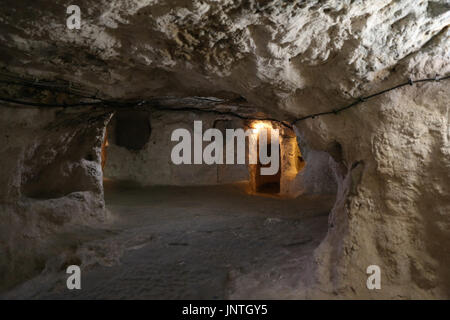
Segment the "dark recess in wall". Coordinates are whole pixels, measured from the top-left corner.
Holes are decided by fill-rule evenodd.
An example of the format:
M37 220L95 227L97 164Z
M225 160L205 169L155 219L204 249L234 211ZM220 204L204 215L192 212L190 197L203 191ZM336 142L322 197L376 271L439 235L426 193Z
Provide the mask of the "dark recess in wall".
M141 150L149 140L151 133L151 129L148 112L144 111L121 111L116 113L115 118L116 123L115 134L115 143L130 150Z

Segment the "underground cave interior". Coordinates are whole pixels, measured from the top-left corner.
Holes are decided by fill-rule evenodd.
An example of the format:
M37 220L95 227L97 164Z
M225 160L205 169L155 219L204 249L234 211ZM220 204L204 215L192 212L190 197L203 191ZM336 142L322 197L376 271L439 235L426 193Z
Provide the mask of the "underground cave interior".
M0 293L17 288L8 295L20 298L57 296L114 297L239 297L335 299L448 299L450 295L450 110L449 0L317 1L167 1L161 0L79 1L80 29L72 29L67 25L74 17L66 11L69 1L4 0L0 17L0 187ZM243 119L224 116L230 112L247 117L271 117L289 122L296 133L281 133L281 175L271 186L278 195L259 194L243 181L257 181L247 165L175 165L168 160L171 148L169 136L177 127L192 131L193 121L201 119L205 128L244 128ZM80 264L83 272L83 291L64 294L67 264ZM373 264L382 269L382 290L368 290L366 269ZM285 151L299 144L305 165L302 170L284 160ZM105 127L113 111L119 111L110 122L103 180L100 152ZM124 135L115 137L116 120ZM251 112L250 106L258 107L266 116ZM129 126L118 118L136 118Z
M40 255L39 266L11 282L16 285L4 297L63 298L176 298L193 299L279 297L284 287L291 287L307 281L312 274L308 267L314 251L325 238L328 228L328 218L335 201L337 188L330 165L331 158L327 153L304 149L308 152L301 153L297 137L293 131L269 121L246 121L196 112L172 112L140 109L117 111L102 130L103 137L98 148L98 159L90 155L88 161L97 163L104 178L103 186L106 208L110 217L106 225L68 228L53 238L64 239L62 246L60 240L49 240ZM252 128L259 142L258 128L279 129L279 168L276 174L267 178L258 174L263 166L259 160L257 164L174 165L170 159L170 153L175 143L169 139L174 129L183 127L192 132L193 120L203 120L204 127L221 129ZM78 292L67 292L62 285L57 270L75 261L82 266L85 290ZM81 131L72 147L63 146L61 153L80 150L75 154L86 157L76 144L90 138L88 131ZM66 157L57 157L57 164L65 165ZM53 172L51 164L43 172ZM90 123L78 118L77 123ZM269 139L266 146L270 146L274 142ZM82 180L73 175L69 179ZM36 185L42 188L42 179ZM246 159L250 153L246 148Z
M297 186L302 183L294 180L307 168L299 149L295 133L283 129L279 143L281 164L277 173L267 178L257 174L261 166L260 160L256 165L217 166L213 168L204 165L188 166L175 173L187 175L172 185L158 183L158 177L150 176L137 182L136 175L149 174L148 171L130 167L138 161L153 171L164 170L170 174L172 165L167 159L172 144L166 144L168 129L166 125L152 129L152 119L159 117L144 111L127 111L114 114L106 129L101 150L106 205L115 219L112 228L117 235L101 240L113 246L120 242L125 243L120 263L92 268L85 277L88 289L81 292L49 291L45 288L38 295L42 298L174 298L193 299L248 298L289 296L281 287L293 287L310 277L308 265L314 250L325 237L328 227L328 217L336 196L330 189L330 181L325 181L323 190L317 189L309 194ZM210 122L214 127L229 128L241 123L215 118ZM311 165L317 158L316 172L329 170L328 165L320 156L312 156ZM253 129L264 128L271 129L275 126L271 122L255 121L247 125ZM165 140L151 137L164 130ZM156 152L160 154L165 149L164 157L150 157ZM174 122L174 127L181 126L181 122ZM212 170L217 173L214 177L208 172ZM113 285L113 291L106 288Z

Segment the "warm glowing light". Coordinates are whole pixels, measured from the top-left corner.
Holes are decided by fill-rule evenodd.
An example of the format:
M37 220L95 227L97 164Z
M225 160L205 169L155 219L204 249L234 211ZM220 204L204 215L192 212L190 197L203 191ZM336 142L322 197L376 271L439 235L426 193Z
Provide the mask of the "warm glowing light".
M271 129L273 128L270 122L256 121L252 123L252 127L254 132L257 133L262 129Z

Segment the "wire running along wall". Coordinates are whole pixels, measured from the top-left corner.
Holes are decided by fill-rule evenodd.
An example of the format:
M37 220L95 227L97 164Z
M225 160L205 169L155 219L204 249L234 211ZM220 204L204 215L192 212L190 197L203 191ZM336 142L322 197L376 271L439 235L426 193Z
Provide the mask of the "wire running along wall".
M65 85L61 85L53 84L48 81L37 80L32 81L19 78L15 78L16 81L12 80L0 80L0 83L25 87L30 87L42 90L52 90L68 94L85 99L92 100L88 102L80 102L72 104L53 104L23 101L13 99L5 97L0 97L0 101L8 103L28 106L52 108L94 106L102 106L120 109L126 107L130 108L144 106L149 106L158 110L173 111L181 112L188 111L212 113L220 115L226 115L246 120L273 121L291 129L293 125L305 120L328 115L336 115L344 111L357 106L362 103L368 100L405 86L412 86L415 84L427 82L438 82L450 79L450 74L442 77L436 76L433 78L427 78L415 80L410 78L405 82L369 95L362 97L347 105L327 111L315 113L296 118L290 122L273 118L261 117L252 117L243 115L237 112L212 109L189 107L165 108L158 105L157 101L166 98L174 98L172 97L160 97L148 100L128 101L109 100L98 97L98 92L90 95L85 93L80 89L76 89L71 82ZM195 97L199 99L205 99L214 105L230 103L234 101L212 100L207 98Z

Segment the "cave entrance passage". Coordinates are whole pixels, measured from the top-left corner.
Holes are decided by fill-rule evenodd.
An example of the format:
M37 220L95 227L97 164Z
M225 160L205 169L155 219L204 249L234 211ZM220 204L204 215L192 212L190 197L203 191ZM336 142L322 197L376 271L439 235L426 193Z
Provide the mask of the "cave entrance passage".
M258 159L256 166L255 179L255 183L256 191L261 193L265 193L276 194L280 193L281 179L281 166L280 164L276 174L272 175L261 175L261 168L270 167L270 163L265 165L261 163L260 156L259 147L259 135L257 144L258 148L257 155ZM269 133L266 148L268 157L271 157L271 151L272 143L270 134ZM278 144L279 151L278 152L279 158L277 163L281 164L281 153L280 144Z

